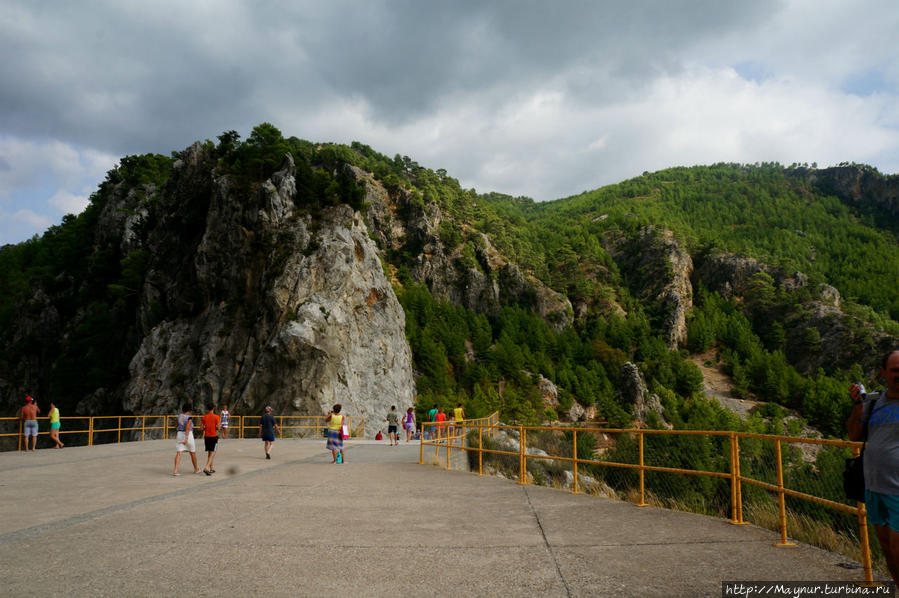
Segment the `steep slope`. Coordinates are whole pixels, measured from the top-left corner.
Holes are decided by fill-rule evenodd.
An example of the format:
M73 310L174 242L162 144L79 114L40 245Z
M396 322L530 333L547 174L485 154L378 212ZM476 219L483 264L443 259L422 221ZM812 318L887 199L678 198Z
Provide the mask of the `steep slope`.
M116 349L128 362L127 375L106 378L117 385L96 387L81 396L68 394L60 375L42 379L38 373L15 381L4 374L6 409L25 392L61 401L70 413L175 412L182 402L229 404L233 413L258 413L268 403L279 413L320 415L336 402L344 403L347 413L371 419L386 412L391 405L410 405L414 398L410 350L404 336L404 314L383 271L376 248L359 213L344 204L303 212L298 196L296 167L290 154L282 154L283 168L257 184L220 170L217 150L197 143L179 155L163 185L141 184L115 179L96 200L100 212L90 235L97 254L102 248L120 262L122 284L108 285L106 297L121 315L96 325L103 331L116 324L127 328ZM53 368L66 361L73 350L66 342L87 324L83 306L74 309L71 322L56 316L62 303L78 302L71 292L52 297L42 292L11 321L19 331L45 321L48 337L60 339ZM68 395L76 402L67 404L58 397Z

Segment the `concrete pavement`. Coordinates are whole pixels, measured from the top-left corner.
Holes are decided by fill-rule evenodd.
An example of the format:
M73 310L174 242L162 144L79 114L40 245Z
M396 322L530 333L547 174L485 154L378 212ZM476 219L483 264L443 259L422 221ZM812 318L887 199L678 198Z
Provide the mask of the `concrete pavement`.
M778 548L776 534L753 526L732 526L724 520L626 503L418 464L418 444L389 447L386 442L347 440L347 464L332 465L324 441L278 440L271 460L264 460L261 441L230 439L221 443L214 476L192 475L189 457L182 458L180 478L171 476L174 440L0 454L0 594L7 596L169 596L186 594L197 596L721 596L721 580L861 580L863 571L844 557L806 546ZM206 453L196 453L202 469Z

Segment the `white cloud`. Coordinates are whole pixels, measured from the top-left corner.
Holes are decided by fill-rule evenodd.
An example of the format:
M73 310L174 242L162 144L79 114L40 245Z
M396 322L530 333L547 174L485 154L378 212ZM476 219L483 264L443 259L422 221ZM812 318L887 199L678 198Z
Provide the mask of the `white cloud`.
M26 224L33 227L40 228L45 228L52 225L53 221L46 217L27 209L25 210L19 210L11 215L12 219Z
M360 141L387 155L404 154L431 168L444 168L465 186L551 200L667 166L725 161L869 162L886 172L899 171L899 45L893 41L899 22L894 0L761 0L749 3L723 3L706 0L666 2L568 0L523 5L515 0L428 2L382 0L253 4L239 1L160 4L134 1L87 3L6 1L0 23L0 55L16 58L0 62L0 132L0 207L8 214L23 208L54 220L83 201L121 154L173 151L233 128L246 135L258 122L271 121L286 134L317 141ZM25 239L36 231L23 229L17 237L0 237L0 241Z
M84 149L56 140L31 140L10 136L0 136L0 207L8 223L0 229L0 244L21 241L41 232L49 226L60 221L61 217L68 213L79 213L86 207L89 195L105 177L105 173L115 165L118 158L106 153L92 149Z
M79 214L88 206L89 199L87 194L74 194L65 190L59 190L50 198L49 203L57 209L65 214Z

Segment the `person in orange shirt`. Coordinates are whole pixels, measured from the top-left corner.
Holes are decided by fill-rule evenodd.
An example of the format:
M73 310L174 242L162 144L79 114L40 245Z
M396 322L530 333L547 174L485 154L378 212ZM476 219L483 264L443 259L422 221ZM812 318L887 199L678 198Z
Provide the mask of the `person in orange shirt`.
M435 421L437 422L437 439L440 440L443 435L445 424L447 418L445 411L441 406L437 412Z
M214 411L215 406L212 402L206 404L207 412L201 419L201 425L204 435L204 439L207 456L207 462L203 472L208 476L215 472L213 466L220 426L220 417Z

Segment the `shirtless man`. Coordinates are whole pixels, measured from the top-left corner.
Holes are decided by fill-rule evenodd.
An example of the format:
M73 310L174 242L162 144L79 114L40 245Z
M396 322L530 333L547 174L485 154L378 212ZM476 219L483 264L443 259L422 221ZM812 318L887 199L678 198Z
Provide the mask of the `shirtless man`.
M25 451L29 451L28 444L29 435L32 438L30 451L36 450L36 445L38 434L38 426L37 417L40 412L40 410L31 396L26 396L25 405L21 408L20 419L23 423L23 430L25 442Z

